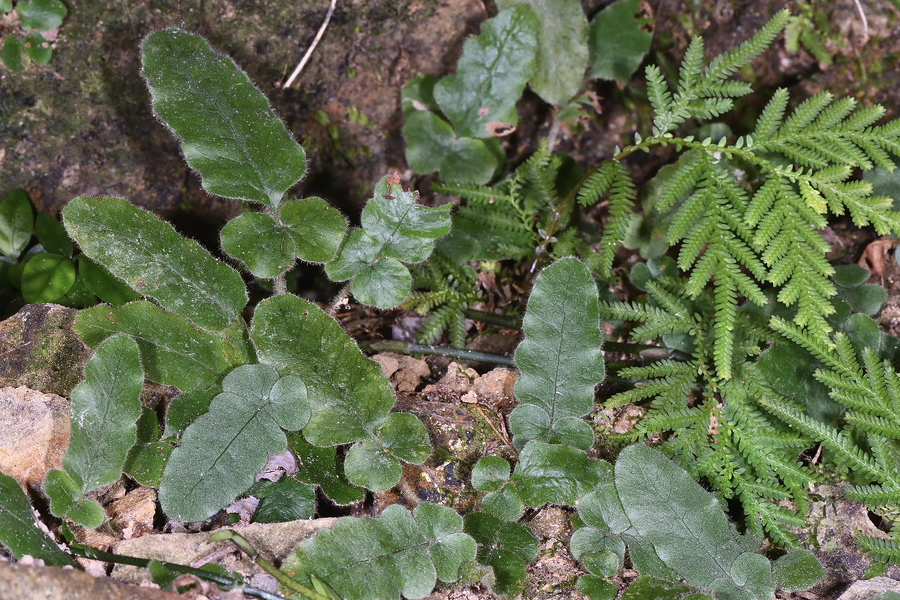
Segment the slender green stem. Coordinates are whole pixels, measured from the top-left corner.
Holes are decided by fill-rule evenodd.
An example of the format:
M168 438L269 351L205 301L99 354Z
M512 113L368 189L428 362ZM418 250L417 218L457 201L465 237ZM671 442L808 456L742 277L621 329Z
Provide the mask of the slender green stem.
M360 344L361 349L378 352L393 352L407 354L421 354L447 356L453 358L478 362L491 363L506 366L515 366L512 357L465 349L440 346L425 345L395 340L380 340Z
M286 588L304 595L313 600L331 600L330 598L311 589L301 584L280 570L261 556L248 540L231 530L224 529L217 531L210 536L210 541L230 541L242 551L261 568L276 579L280 584Z
M162 561L156 561L168 570L178 573L189 574L204 580L213 582L223 589L239 589L246 595L260 598L264 600L287 600L283 597L252 586L244 586L232 577L225 576L209 571L184 565ZM79 543L71 543L68 548L74 556L119 564L148 568L153 560L105 552ZM319 595L310 597L314 600L330 600Z

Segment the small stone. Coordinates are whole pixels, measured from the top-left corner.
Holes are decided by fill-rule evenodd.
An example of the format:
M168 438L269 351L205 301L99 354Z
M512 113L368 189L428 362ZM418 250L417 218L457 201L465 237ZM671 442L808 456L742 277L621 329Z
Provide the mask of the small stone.
M52 393L47 394L24 387L0 387L0 471L15 479L24 488L42 486L45 475L50 469L61 468L61 462L68 446L70 434L70 405L67 399Z

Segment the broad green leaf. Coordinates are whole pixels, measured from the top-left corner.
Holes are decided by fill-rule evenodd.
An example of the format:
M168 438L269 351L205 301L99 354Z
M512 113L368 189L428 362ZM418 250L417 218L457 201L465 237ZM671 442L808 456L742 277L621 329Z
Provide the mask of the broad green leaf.
M512 597L520 593L525 580L526 568L538 555L538 541L528 528L518 523L504 523L496 517L485 513L473 512L464 516L464 531L473 537L479 546L476 561L493 569L495 580L492 591L498 595Z
M66 257L71 257L73 253L73 245L69 237L61 223L56 219L45 213L40 213L36 216L35 223L35 234L39 242L44 248L48 252L62 255Z
M578 592L586 596L591 600L614 600L618 591L615 585L601 578L594 575L585 575L580 577L577 583L577 588Z
M625 545L621 537L602 532L592 527L582 527L575 531L570 540L569 547L572 554L576 559L582 562L589 571L597 575L611 577L624 565ZM611 553L617 560L611 561L607 553Z
M203 389L198 389L183 393L174 398L169 404L166 411L163 438L178 438L190 424L193 420L206 412L213 398L220 390L217 386Z
M417 112L428 111L435 113L441 112L434 99L434 89L439 79L435 75L427 74L413 76L403 88L401 94L402 112L405 119L409 119L411 115Z
M415 263L423 261L431 254L435 241L450 231L450 203L433 209L416 203L418 193L403 190L399 184L392 184L386 176L376 184L374 196L367 203L362 212L361 219L362 228L351 230L334 261L326 265L326 272L333 281L353 280L353 295L362 302L381 308L390 308L398 305L408 294L411 277L407 268L400 262Z
M362 489L350 484L344 474L342 461L338 459L336 449L332 447L321 448L309 444L301 434L288 434L288 443L291 450L296 455L299 465L299 470L295 478L306 483L319 486L323 493L336 504L345 505L362 500L366 494Z
M140 349L142 364L147 377L155 382L178 387L183 392L215 386L230 368L248 361L250 350L232 336L228 338L198 329L181 316L167 312L146 301L138 301L116 308L102 305L79 312L76 318L75 330L87 346L93 347L111 335L118 333L127 333L136 341Z
M22 60L22 55L25 49L23 41L17 36L9 34L5 35L0 46L0 59L5 67L15 72L21 72L25 70L26 66Z
M402 467L399 460L389 452L375 439L366 439L353 445L347 453L344 462L344 470L348 479L352 484L378 492L386 491L398 483L402 474Z
M789 549L787 553L772 562L772 571L778 589L789 591L805 590L813 586L825 575L825 571L814 554L804 549Z
M41 530L35 520L34 513L28 498L13 478L0 472L0 543L10 550L16 559L21 559L25 555L44 560L46 564L58 566L75 566L74 561L64 552L57 545L45 532Z
M297 257L296 246L293 236L287 235L287 231L282 227L268 214L255 212L241 214L228 222L220 233L222 250L230 256L244 263L249 271L256 277L269 279L281 274L292 266Z
M66 6L59 0L22 0L17 4L16 8L20 18L22 28L26 30L32 30L46 31L58 28L61 24L67 12Z
M538 44L537 40L539 25L535 16L527 6L517 6L503 11L483 23L480 36L467 39L455 74L441 80L434 88L434 97L441 110L451 122L457 135L461 137L487 138L493 136L492 125L504 127L517 125L516 105L526 84L534 74Z
M6 196L0 204L0 253L16 260L28 244L31 238L34 221L33 211L27 193L21 189L15 189ZM10 39L14 39L14 36L5 36L4 48Z
M587 438L584 428L565 421L572 418L578 419L590 413L593 407L594 388L605 376L604 364L601 350L602 338L599 319L599 304L597 288L586 266L576 258L562 258L543 270L537 277L527 305L522 327L524 336L515 353L515 361L521 373L515 384L514 393L521 404L510 415L510 424L516 447L521 448L532 438L574 445L588 450L594 437ZM546 413L546 426L541 435L536 435L543 426L535 408ZM524 412L531 416L525 419L518 417Z
M50 512L57 517L71 519L75 522L87 528L92 529L99 527L105 519L105 513L102 507L94 501L83 497L77 485L64 471L53 469L46 474L44 482L44 491L50 499Z
M386 418L395 400L390 382L383 376L377 363L366 358L355 343L334 319L316 305L292 295L285 294L263 300L256 308L251 327L251 336L261 362L273 365L282 373L297 375L306 383L312 416L304 431L304 437L313 445L326 446L348 443L372 437L376 429Z
M83 253L103 265L115 276L143 295L155 299L162 307L184 316L200 327L211 330L222 330L237 319L247 300L247 293L241 276L229 266L215 259L195 241L184 238L170 225L149 212L133 206L122 198L103 198L77 197L63 209L64 224L69 234L79 245Z
M47 40L38 32L33 32L25 37L24 46L25 53L35 64L42 65L48 64L53 54L53 50Z
M303 519L312 519L315 513L316 501L315 487L305 484L291 477L284 477L278 481L260 480L250 491L250 495L258 497L260 501L253 515L252 522L261 523L275 523Z
M55 302L65 295L75 283L76 277L75 267L71 260L58 254L40 253L30 257L25 266L22 273L21 287L23 299L29 303Z
M527 505L534 507L547 503L573 506L579 498L583 497L602 481L608 474L611 466L603 460L589 460L584 452L568 446L548 444L538 441L530 441L521 452L512 477L517 490Z
M431 592L439 576L445 581L454 581L458 576L460 566L475 557L475 542L462 532L462 521L450 508L422 503L412 513L397 505L390 506L377 518L358 518L346 517L339 519L331 529L323 530L300 543L295 550L284 562L282 570L305 585L312 586L311 577L315 576L323 581L345 600L399 599L401 594L408 599L422 598Z
M405 462L412 464L421 464L431 456L432 449L428 433L423 423L415 415L408 413L396 412L388 415L377 431L378 438L388 451Z
M641 0L620 0L600 12L590 24L588 40L591 72L589 77L616 80L624 85L639 67L650 47L652 34L645 30L649 19L641 16Z
M716 590L718 594L737 594L744 587L760 600L771 598L775 590L769 565L767 582L761 564L757 558L743 557L744 549L737 539L737 535L715 497L706 491L686 472L659 452L642 444L635 444L622 451L615 464L615 485L623 507L636 533L653 547L660 558L691 585Z
M535 74L529 82L532 89L550 104L561 105L576 95L581 87L588 61L587 28L588 23L579 0L497 0L497 7L501 10L524 4L530 7L540 25L538 32L538 50Z
M164 511L173 518L185 522L203 521L233 500L253 483L254 475L265 465L268 454L277 454L286 450L287 442L282 428L296 431L305 425L309 417L306 388L301 379L289 375L281 377L270 365L239 365L222 380L222 392L213 399L207 412L192 423L183 433L180 446L174 450L165 469L159 491L159 498Z
M347 228L347 220L338 210L328 205L322 198L311 197L306 199L286 201L280 208L280 218L295 242L299 259L306 261L320 263L328 262L335 257Z
M506 460L498 456L485 456L478 461L472 470L471 477L471 484L476 490L491 492L498 491L504 487L504 485L510 477L510 465Z
M94 489L116 481L121 477L126 457L136 438L136 423L141 414L140 395L144 379L137 343L126 335L115 335L103 341L85 367L85 379L71 392L72 412L72 425L69 447L62 461L65 471L75 484L81 496Z
M287 190L304 176L306 169L305 154L270 107L267 99L231 59L214 51L202 37L173 29L153 32L145 38L142 50L143 74L149 87L154 111L180 140L187 163L201 175L203 188L211 193L231 198L255 201L276 209Z
M83 254L79 254L77 258L78 268L78 278L88 290L103 301L115 306L120 306L132 301L139 300L142 296L114 277L106 268L92 260Z
M445 121L429 110L421 110L413 113L406 120L403 126L402 133L406 141L406 161L410 168L418 174L428 174L440 169L444 160L450 152L454 142L454 135L452 127Z
M502 158L498 156L492 148L496 148L496 139L483 140L471 138L457 138L452 144L440 167L441 178L447 182L460 183L486 184L494 177Z

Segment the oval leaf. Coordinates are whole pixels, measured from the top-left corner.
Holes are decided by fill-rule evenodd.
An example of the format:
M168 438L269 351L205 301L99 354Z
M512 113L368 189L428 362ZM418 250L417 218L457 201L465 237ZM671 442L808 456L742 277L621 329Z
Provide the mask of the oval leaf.
M347 220L340 212L326 203L323 199L316 197L285 202L280 208L280 218L293 238L297 248L297 254L301 260L320 263L328 262L335 257L347 228Z
M159 491L160 502L168 515L178 520L188 522L204 520L229 503L252 484L256 473L265 465L268 455L283 452L288 445L282 428L297 429L308 420L309 413L305 386L299 378L291 376L281 377L270 365L241 365L229 373L222 382L222 392L213 399L207 412L192 423L182 435L181 445L174 450L164 472Z
M21 25L23 29L28 30L30 29L42 31L46 31L58 28L61 24L67 12L65 5L59 0L21 0L16 7L18 13L21 20Z
M229 221L222 230L220 234L222 250L232 257L244 263L253 275L260 278L273 278L282 273L292 266L296 258L296 246L293 237L288 235L286 230L279 226L271 216L257 212L242 214Z
M201 175L203 188L212 193L231 198L257 201L273 209L279 205L285 192L304 176L306 169L305 154L270 107L267 99L231 59L214 51L204 39L181 30L165 30L152 33L145 38L142 49L142 72L149 87L154 111L181 141L187 163Z
M415 172L421 174L428 174L438 170L451 148L454 140L453 128L445 121L430 111L425 110L414 112L406 121L403 126L402 132L406 142L406 158L408 166Z
M212 330L222 330L236 320L247 301L247 292L240 274L227 265L215 259L196 242L182 237L172 227L149 212L133 206L123 199L79 197L71 201L63 210L64 224L69 234L81 247L82 252L106 267L112 274L145 296L155 299L165 308L188 318L200 327Z
M23 299L29 303L55 302L64 296L75 284L76 276L74 265L70 260L58 254L40 253L31 257L25 265L22 274L21 286Z
M31 238L34 219L32 207L26 192L21 189L15 189L6 196L0 204L0 253L16 260L28 244ZM14 36L8 36L4 41L4 48L10 39L15 39Z

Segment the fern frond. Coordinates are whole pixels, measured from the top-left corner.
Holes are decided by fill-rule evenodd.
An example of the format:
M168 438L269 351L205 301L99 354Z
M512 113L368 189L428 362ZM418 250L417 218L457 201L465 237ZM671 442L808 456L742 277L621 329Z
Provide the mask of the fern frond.
M769 47L776 36L780 34L791 18L790 12L785 9L778 12L749 39L742 43L734 49L724 53L713 60L707 68L704 74L705 78L711 81L720 81L730 76L736 71L751 62Z
M634 211L636 196L635 185L627 169L618 161L611 161L612 171L611 187L609 197L609 214L600 239L598 252L601 266L601 276L609 277L616 251L624 238L629 224L629 220Z
M845 492L846 496L851 500L873 508L900 505L900 489L889 486L879 485L867 485L863 486L851 486Z
M895 563L900 562L900 541L893 539L882 539L865 536L860 536L855 540L858 546L871 556L878 559L886 562Z

